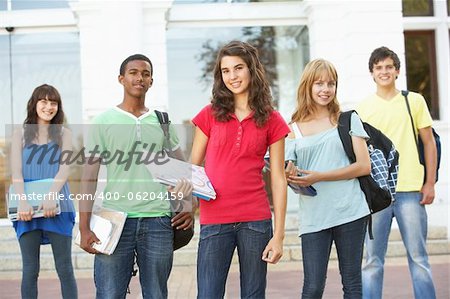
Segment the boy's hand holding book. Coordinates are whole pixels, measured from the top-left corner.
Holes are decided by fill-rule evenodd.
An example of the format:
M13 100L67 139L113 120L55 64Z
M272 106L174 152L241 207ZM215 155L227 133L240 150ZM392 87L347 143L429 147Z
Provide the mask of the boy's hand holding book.
M80 228L80 247L85 251L92 254L95 254L99 253L94 247L95 244L99 244L101 242L100 241L97 237L93 231L91 231L90 227L88 227L84 229Z

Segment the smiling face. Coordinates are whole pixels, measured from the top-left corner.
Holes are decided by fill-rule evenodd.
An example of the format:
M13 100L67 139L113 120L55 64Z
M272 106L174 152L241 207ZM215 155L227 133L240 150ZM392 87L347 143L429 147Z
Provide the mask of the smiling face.
M221 72L223 81L225 85L235 96L240 95L248 95L248 92L250 84L250 71L247 65L241 57L237 56L225 56L221 59L220 68Z
M150 64L146 61L142 60L133 60L128 62L125 68L124 74L119 76L119 82L124 86L125 94L131 97L140 99L145 97L146 92L151 86L153 81L152 76L151 68Z
M387 59L381 60L373 65L372 76L374 80L378 86L386 87L390 87L395 86L395 81L399 74L399 70L395 68L394 62L392 58L385 58Z
M58 103L55 101L49 100L47 96L46 98L43 99L39 99L36 104L37 122L39 124L50 124L51 120L54 118L58 111Z
M330 78L324 74L317 78L313 83L311 89L311 95L315 105L325 107L331 102L332 102L335 97L336 93L336 85L337 87L336 81Z

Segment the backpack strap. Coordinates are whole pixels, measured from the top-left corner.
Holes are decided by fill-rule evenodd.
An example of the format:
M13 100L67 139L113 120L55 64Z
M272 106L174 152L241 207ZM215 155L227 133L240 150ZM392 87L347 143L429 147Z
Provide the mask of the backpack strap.
M165 138L165 142L167 146L167 150L169 151L169 154L172 153L172 148L170 144L170 134L169 127L170 123L171 123L167 112L157 111L159 110L154 110L155 113L158 119Z
M292 131L294 134L294 139L298 139L303 137L303 136L298 126L294 121L291 125Z
M354 113L358 113L354 110L349 110L340 114L338 121L338 133L342 143L345 151L351 163L356 162L356 157L353 148L351 136L349 133L351 128L351 115ZM369 238L373 241L372 222L372 216L370 213L368 221L368 228ZM361 188L362 188L361 182L361 178L358 178ZM369 209L371 209L369 202L368 201ZM367 202L367 197L366 200Z
M413 135L415 140L416 145L418 154L419 154L419 144L417 136L415 130L414 120L413 119L410 106L409 103L408 97L409 91L407 90L402 90L401 92L405 99L406 104L409 116L410 117L411 125L413 131ZM420 161L420 158L419 159Z
M351 127L351 117L352 113L356 113L356 111L354 110L348 110L350 111L342 112L340 115L338 121L338 133L342 143L345 151L351 163L352 163L356 162L356 158L355 153L354 153L352 144L351 135L349 134Z

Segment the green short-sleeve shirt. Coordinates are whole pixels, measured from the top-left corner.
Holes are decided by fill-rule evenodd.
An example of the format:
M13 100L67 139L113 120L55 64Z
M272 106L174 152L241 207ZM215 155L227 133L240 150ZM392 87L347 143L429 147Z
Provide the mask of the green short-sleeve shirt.
M115 107L94 118L89 128L86 148L87 156L94 155L101 158L102 164L106 166L106 177L99 177L98 185L106 183L104 190L96 194L97 198L103 200L103 206L113 209L126 212L130 218L145 217L158 217L170 215L170 202L166 191L166 187L154 181L145 164L151 163L155 157L155 153L162 150L165 138L157 117L154 111L148 112L138 117L119 108ZM172 151L179 147L178 137L172 125L169 130L171 138Z

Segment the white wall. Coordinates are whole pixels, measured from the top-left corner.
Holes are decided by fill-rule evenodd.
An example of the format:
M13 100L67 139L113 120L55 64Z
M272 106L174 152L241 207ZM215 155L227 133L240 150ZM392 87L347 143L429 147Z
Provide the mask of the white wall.
M306 12L308 16L308 25L310 37L310 43L311 59L318 58L324 58L329 60L337 67L339 78L338 97L342 105L343 110L354 108L355 104L369 94L376 90L368 69L368 58L374 49L381 46L387 46L396 52L400 57L402 64L397 85L399 89L406 89L405 64L405 56L401 1L383 1L381 6L380 1L341 1L337 2L312 0L306 2ZM436 186L436 198L434 204L428 207L430 225L448 227L448 235L450 236L449 216L450 212L449 200L448 153L449 135L448 130L449 126L448 121L438 121L435 126L442 138L443 149L440 175L440 179ZM441 101L442 117L446 117L448 109L448 99ZM441 78L445 77L441 72Z
M105 2L97 1L81 0L71 4L76 16L80 33L80 44L82 87L82 100L84 111L84 118L85 122L98 113L121 102L123 98L123 89L117 80L120 65L125 58L133 54L140 53L149 57L153 64L155 71L155 82L147 95L147 105L164 107L168 105L167 75L165 39L166 19L166 13L172 1L108 1L106 6Z
M381 46L386 46L394 50L404 62L404 50L401 5L401 1L383 1L382 5L377 1L306 1L307 5L308 23L310 33L311 59L318 58L324 58L331 61L337 68L339 78L338 97L344 109L352 107L360 100L375 90L375 86L368 70L368 58L374 49ZM407 85L403 66L397 84L401 88Z
M382 1L369 0L365 1L324 1L316 0L274 3L240 3L207 5L183 5L171 6L173 1L129 1L104 3L82 0L72 5L77 20L80 33L83 95L82 99L85 121L99 112L120 102L122 98L122 87L117 83L118 67L126 56L139 52L148 55L154 63L155 73L155 83L148 93L148 104L165 107L169 105L182 106L187 105L184 98L168 104L168 91L166 37L166 28L197 28L201 27L301 25L307 24L309 29L311 59L320 57L332 61L338 69L339 77L339 86L338 95L344 109L352 108L361 99L375 90L375 86L369 73L367 62L372 50L383 45L389 47L399 54L400 59L404 62L404 39L403 35L404 25L400 0ZM440 95L447 98L441 99L441 109L444 121L437 122L436 127L441 135L444 148L439 182L436 186L436 203L428 208L430 224L449 227L448 155L449 133L448 112L448 84L441 83ZM437 46L439 61L448 62L449 45L447 36L447 43L439 41ZM439 67L440 78L449 81L449 64ZM399 88L406 88L404 63L397 84ZM285 101L279 104L286 111L290 110ZM441 26L439 30L449 30Z

